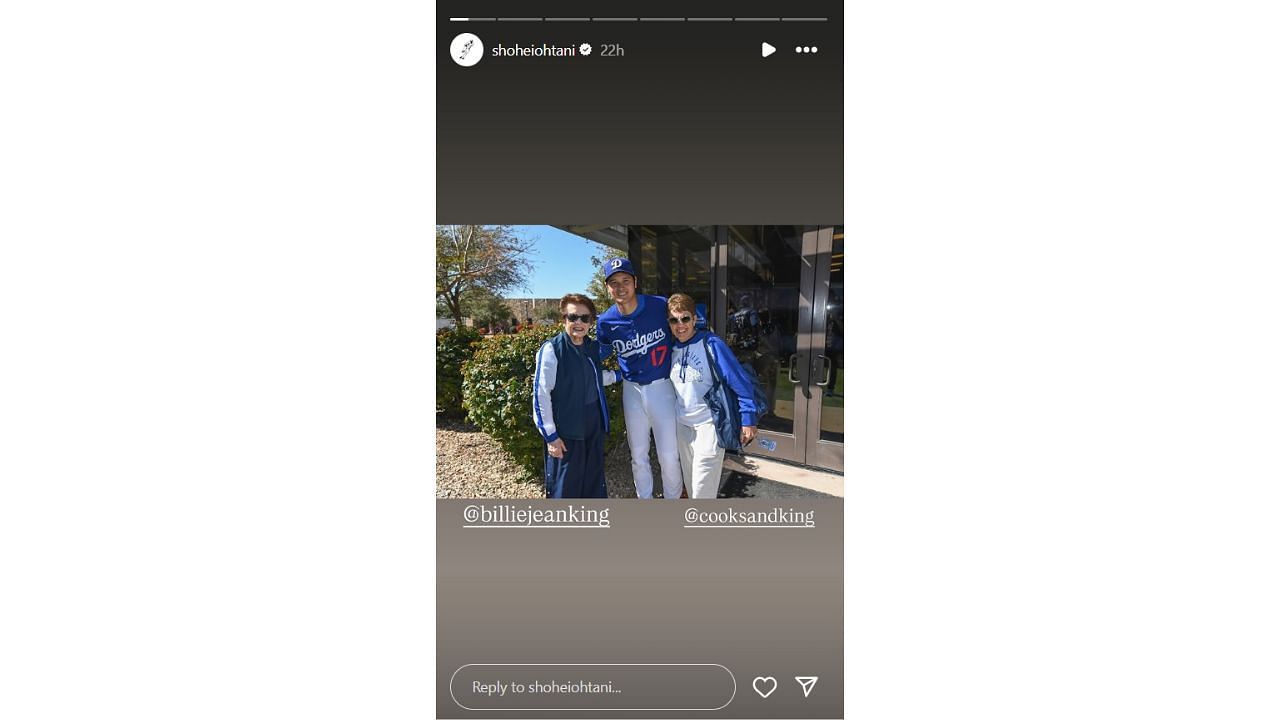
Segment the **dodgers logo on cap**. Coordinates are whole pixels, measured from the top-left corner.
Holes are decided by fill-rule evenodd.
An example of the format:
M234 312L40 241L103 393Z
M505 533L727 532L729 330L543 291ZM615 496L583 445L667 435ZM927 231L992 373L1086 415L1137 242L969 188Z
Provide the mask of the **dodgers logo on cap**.
M608 261L606 274L605 278L606 280L613 275L619 272L623 272L632 275L633 279L636 275L629 259L625 258L615 258Z

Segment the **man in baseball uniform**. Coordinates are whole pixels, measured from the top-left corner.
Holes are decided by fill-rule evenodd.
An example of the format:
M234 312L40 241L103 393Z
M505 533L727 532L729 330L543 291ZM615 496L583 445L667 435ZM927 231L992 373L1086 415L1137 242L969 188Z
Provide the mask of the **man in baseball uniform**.
M623 380L623 408L637 497L649 499L653 498L653 472L649 461L650 431L655 441L661 471L664 499L680 499L683 487L676 437L676 398L674 388L669 379L672 337L668 327L666 298L637 293L637 280L631 262L625 258L614 258L605 263L605 279L608 291L615 304L598 317L597 337L607 355L609 349L617 354Z

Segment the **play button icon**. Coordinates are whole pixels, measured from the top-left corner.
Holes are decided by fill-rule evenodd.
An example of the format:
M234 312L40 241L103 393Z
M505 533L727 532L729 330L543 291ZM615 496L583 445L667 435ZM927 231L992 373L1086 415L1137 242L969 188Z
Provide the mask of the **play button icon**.
M776 52L776 49L777 48L766 42L761 42L761 57L768 57Z

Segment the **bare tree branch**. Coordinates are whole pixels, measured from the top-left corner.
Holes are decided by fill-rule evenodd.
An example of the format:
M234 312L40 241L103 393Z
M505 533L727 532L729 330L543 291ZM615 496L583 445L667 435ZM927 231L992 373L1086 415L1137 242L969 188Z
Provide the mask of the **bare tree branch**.
M461 324L464 316L464 306L468 298L485 296L474 292L482 289L489 294L499 296L512 288L525 287L533 269L532 255L533 241L517 236L511 226L447 225L437 227L436 295L456 322Z

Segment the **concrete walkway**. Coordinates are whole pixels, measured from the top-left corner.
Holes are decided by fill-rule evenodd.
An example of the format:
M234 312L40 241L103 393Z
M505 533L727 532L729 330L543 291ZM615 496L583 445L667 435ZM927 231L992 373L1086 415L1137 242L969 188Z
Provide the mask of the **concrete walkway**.
M742 496L764 498L836 497L844 497L844 477L840 474L819 471L752 456L727 455L725 459L721 490L722 495Z

